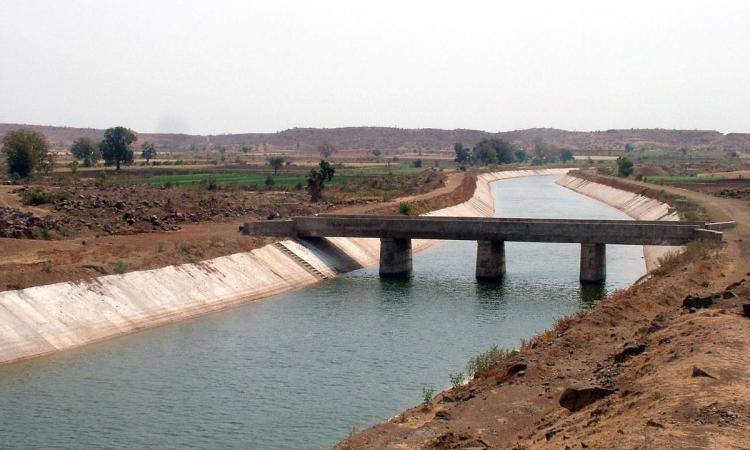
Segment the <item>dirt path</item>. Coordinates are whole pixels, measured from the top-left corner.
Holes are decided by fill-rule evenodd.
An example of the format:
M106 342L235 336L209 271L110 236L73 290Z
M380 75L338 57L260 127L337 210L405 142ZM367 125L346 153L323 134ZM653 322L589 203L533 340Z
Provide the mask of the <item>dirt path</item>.
M730 278L741 278L750 271L750 202L736 199L718 197L682 188L634 181L629 181L632 185L657 190L663 190L669 193L684 197L699 204L705 208L712 221L727 221L734 220L737 224L736 229L725 231L725 240L727 245L725 258L730 265L730 270L725 274Z
M745 449L750 439L750 348L747 336L750 319L742 315L742 304L750 302L750 284L745 283L727 290L727 285L749 276L750 206L741 200L724 199L675 188L635 183L639 186L668 191L703 204L712 220L737 220L737 228L727 233L723 250L695 246L668 275L658 276L606 299L590 310L560 321L550 330L532 339L520 352L499 362L496 368L482 373L467 385L442 392L429 406L417 406L386 422L356 434L337 445L336 449L461 449L465 448L562 449L602 448L653 449ZM710 307L689 311L681 306L686 295L704 296L719 293ZM560 404L567 389L568 408Z

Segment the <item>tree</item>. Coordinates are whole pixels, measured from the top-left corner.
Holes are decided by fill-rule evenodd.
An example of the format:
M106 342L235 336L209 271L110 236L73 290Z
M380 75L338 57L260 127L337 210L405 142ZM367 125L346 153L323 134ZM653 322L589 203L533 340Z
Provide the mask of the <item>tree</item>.
M75 159L83 161L83 165L86 167L91 167L97 164L101 157L101 153L91 138L81 137L74 141L69 150Z
M335 150L334 147L329 144L323 144L318 147L318 151L321 155L323 159L324 160L328 159L333 154Z
M541 165L547 163L555 162L560 156L560 155L555 146L546 143L540 139L536 139L534 142L532 165Z
M475 158L482 162L484 164L492 163L496 161L502 164L508 164L514 161L513 148L509 142L501 139L484 139L475 146L474 151ZM494 153L494 158L490 158L488 152ZM479 158L476 156L482 156Z
M422 166L422 161L421 159L417 159L412 162L413 167L416 168L421 168Z
M376 161L379 161L382 153L379 149L376 149L372 150L372 153L375 158Z
M622 177L626 177L630 176L633 172L633 162L629 159L625 157L618 157L617 162L616 160L617 166L617 172L618 176Z
M273 157L269 157L268 160L269 163L274 170L274 175L276 175L277 174L279 169L283 166L286 160L286 158L279 156L275 156Z
M154 144L148 142L144 142L141 147L142 151L141 153L141 157L146 160L146 164L148 165L150 160L156 158L157 153Z
M493 164L497 161L497 155L493 148L487 145L479 145L474 147L472 154L472 160L486 166L486 165Z
M8 172L24 178L29 176L33 170L47 172L52 169L53 160L52 156L49 152L49 146L45 135L37 131L22 128L8 132L3 138L3 145L2 150L5 155L7 160Z
M629 153L635 150L635 146L634 145L630 143L626 143L625 146L625 150L628 154Z
M560 152L560 158L563 163L574 160L574 155L572 151L568 149L561 149Z
M456 155L455 160L456 163L463 164L469 163L471 159L471 154L468 148L464 147L462 143L456 143L454 146L454 151Z
M520 162L527 162L529 158L528 153L523 149L517 149L514 153L515 159Z
M274 185L274 180L272 176L270 175L268 175L265 181L265 183L266 187L270 188L271 187Z
M311 170L307 180L308 184L307 188L311 198L311 202L316 203L322 198L322 190L323 192L325 182L332 180L335 170L328 161L321 160L319 164L319 170Z
M131 164L134 156L131 144L137 140L136 134L131 130L121 126L106 129L104 135L104 139L100 142L99 146L103 159L107 165L116 165L116 170L120 170L122 163Z

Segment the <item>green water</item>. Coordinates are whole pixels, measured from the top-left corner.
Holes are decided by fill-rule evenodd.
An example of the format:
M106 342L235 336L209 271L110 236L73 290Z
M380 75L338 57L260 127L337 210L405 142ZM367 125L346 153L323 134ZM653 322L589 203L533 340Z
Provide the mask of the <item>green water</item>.
M421 400L422 386L448 387L448 373L461 370L470 357L493 344L510 347L551 325L558 317L589 307L604 293L630 284L645 272L641 247L608 246L608 279L602 288L583 288L578 281L579 245L514 243L506 244L507 276L502 285L478 284L474 279L475 242L445 242L414 256L414 276L409 280L379 280L376 268L359 270L309 288L196 319L154 329L38 359L0 367L0 448L187 448L324 449L347 435L352 428L362 428L390 417ZM621 212L553 184L555 177L531 177L493 183L498 216L519 217L626 219Z

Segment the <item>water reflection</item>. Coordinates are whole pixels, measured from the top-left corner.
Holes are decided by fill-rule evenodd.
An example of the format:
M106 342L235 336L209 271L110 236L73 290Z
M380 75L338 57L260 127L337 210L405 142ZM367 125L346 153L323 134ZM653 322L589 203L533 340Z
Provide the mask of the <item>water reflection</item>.
M605 283L580 283L580 304L583 309L588 308L607 296L607 291Z
M507 284L500 280L496 281L484 281L475 283L475 288L474 292L475 296L475 302L485 313L502 309L506 303L506 297L508 289Z

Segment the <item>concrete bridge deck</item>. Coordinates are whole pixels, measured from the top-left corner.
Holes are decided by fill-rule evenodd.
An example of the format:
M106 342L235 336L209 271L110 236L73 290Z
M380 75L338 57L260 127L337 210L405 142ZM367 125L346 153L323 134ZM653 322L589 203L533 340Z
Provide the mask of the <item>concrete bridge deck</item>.
M380 273L384 275L411 273L411 239L478 240L477 278L501 278L505 271L504 241L581 243L581 281L603 281L606 270L605 244L646 245L683 245L695 239L721 240L723 233L708 229L704 222L684 222L566 219L443 217L420 216L416 217L360 215L319 215L295 217L285 220L260 221L244 223L243 234L308 238L337 237L381 238Z

